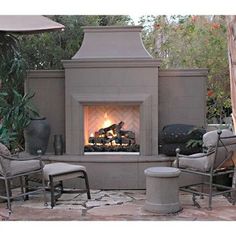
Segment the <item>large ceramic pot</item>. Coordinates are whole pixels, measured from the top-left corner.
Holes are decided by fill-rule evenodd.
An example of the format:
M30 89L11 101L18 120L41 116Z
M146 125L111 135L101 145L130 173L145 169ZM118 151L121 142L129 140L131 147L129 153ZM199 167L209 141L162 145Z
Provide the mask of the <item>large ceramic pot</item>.
M45 117L41 117L43 118L37 118L31 119L31 123L29 125L25 130L25 131L26 151L33 155L37 155L37 150L39 150L39 148L42 152L42 154L45 154L48 144L50 133L50 126L48 122Z

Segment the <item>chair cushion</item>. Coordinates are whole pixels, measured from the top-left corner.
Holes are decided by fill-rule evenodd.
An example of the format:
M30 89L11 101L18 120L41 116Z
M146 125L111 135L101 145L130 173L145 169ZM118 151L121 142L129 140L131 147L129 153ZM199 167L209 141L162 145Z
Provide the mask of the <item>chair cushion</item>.
M9 156L10 158L11 154L9 150L6 146L1 143L0 142L0 163L1 161L0 168L0 174L4 174L4 172L6 172L6 174L9 174L10 170L10 160L6 159L2 157L1 157L2 155L7 156ZM3 171L3 167L4 169L5 171Z
M33 171L40 170L40 161L38 160L28 160L26 161L11 161L10 164L10 174L13 175L21 174L27 172Z
M213 130L208 132L203 135L203 146L208 147L206 148L210 147L214 147L216 145L218 138L218 130ZM233 132L227 129L223 129L221 135L221 137L227 137L235 135L233 133ZM236 139L235 140L236 142Z
M70 173L78 171L78 172L82 170L82 171L86 171L86 168L84 166L78 165L74 165L65 163L61 163L60 162L56 163L46 164L43 169L44 173L44 179L48 181L49 181L49 175L66 175L68 178ZM62 178L60 180L66 179L66 177Z
M186 157L180 157L179 160L179 167L182 168L189 168L194 170L206 172L210 170L210 168L212 165L213 159L213 155L211 155L207 156L206 153L195 153L197 154L190 155ZM175 167L177 166L177 162L176 159L173 163L173 166Z
M235 152L236 150L236 137L233 137L229 139L222 140L222 143L219 143L216 159L214 166L215 167L217 167L220 163L224 161L227 156L227 152L225 148L222 144L226 145L228 151L232 151ZM215 146L217 142L218 138L218 135L217 130L215 130L213 131L207 132L203 137L203 143L206 148L207 146L208 152L214 151L215 150ZM233 132L227 129L223 129L221 135L221 137L227 137L234 136ZM225 167L233 164L233 162L232 161L228 161L228 163L223 165L223 167Z

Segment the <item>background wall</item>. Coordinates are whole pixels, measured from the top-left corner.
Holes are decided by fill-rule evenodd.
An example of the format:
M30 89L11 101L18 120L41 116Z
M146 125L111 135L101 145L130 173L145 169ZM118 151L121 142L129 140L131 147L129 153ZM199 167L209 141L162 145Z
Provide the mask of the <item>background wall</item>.
M47 152L53 152L53 135L58 134L62 134L64 138L65 130L65 95L64 70L40 70L36 71L29 71L27 77L26 81L25 86L26 91L31 91L35 93L33 100L33 102L41 116L45 116L47 119L51 127L51 134L49 140L49 144Z
M169 69L167 70L159 70L159 109L159 132L166 124L180 123L191 124L199 126L206 126L206 85L207 69ZM37 71L29 71L27 77L25 85L26 90L29 91L35 92L33 102L42 116L47 117L51 127L51 132L48 150L49 154L53 152L53 134L62 134L65 138L65 79L64 70L39 70Z
M159 131L166 125L175 123L190 124L206 127L206 95L207 69L169 69L167 70L159 70Z

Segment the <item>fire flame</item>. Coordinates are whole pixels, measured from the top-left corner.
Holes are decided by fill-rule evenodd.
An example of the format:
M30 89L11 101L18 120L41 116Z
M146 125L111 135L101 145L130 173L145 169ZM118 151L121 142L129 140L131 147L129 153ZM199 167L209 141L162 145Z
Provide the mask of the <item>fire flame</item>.
M105 119L103 123L103 127L101 128L105 128L111 126L112 124L111 120L109 119L107 113L105 113L104 118Z

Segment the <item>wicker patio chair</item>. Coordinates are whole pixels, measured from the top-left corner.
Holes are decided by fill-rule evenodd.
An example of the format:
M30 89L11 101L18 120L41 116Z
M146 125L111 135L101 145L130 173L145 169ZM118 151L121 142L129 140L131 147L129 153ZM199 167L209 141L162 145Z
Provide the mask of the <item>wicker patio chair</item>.
M7 207L10 215L12 211L11 205L11 201L16 198L21 197L25 198L30 194L41 191L43 191L45 204L46 204L46 199L44 183L43 172L43 167L44 165L41 159L40 150L38 153L39 155L35 157L19 157L16 155L12 155L6 146L0 143L0 181L3 181L5 186L5 194L1 192L0 198L7 200ZM36 173L40 174L42 178L42 186L29 191L30 187L28 185L27 177L31 175ZM20 182L21 192L17 194L17 191L12 192L14 188L19 187ZM13 179L18 179L19 184L16 184L17 180L16 181Z
M200 207L200 206L196 201L196 196L201 196L202 198L205 196L209 198L208 203L209 209L212 209L212 196L222 195L227 196L234 206L235 202L235 198L236 188L232 186L234 185L228 186L225 184L219 184L215 183L215 179L217 176L234 175L235 173L235 165L236 143L236 138L230 130L216 130L205 133L203 137L203 145L206 152L189 155L181 155L181 150L176 148L176 159L174 163L174 166L180 169L182 172L194 174L202 176L202 182L195 184L190 184L180 187L180 191L188 192L193 194L193 199L194 205Z

